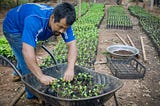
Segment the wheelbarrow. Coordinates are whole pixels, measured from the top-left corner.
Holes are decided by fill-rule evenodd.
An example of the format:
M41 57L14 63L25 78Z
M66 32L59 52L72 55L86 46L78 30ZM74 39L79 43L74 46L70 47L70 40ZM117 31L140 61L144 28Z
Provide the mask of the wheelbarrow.
M2 58L7 61L18 74L21 78L22 82L24 83L28 90L41 100L43 104L48 104L52 106L104 106L104 103L107 101L114 95L115 98L115 93L115 92L120 89L123 85L123 82L119 79L113 76L103 74L99 73L87 68L81 66L75 65L75 75L81 72L81 73L84 72L91 73L89 74L93 75L95 85L96 84L105 84L105 86L103 90L103 93L97 96L95 96L87 98L74 99L62 98L51 95L47 93L46 92L49 86L46 86L44 85L31 73L24 76L22 76L13 64L6 58L2 56L0 56L0 58ZM45 46L42 46L50 55L54 61L55 62L55 66L53 66L42 69L42 72L47 75L54 77L58 79L62 77L63 77L65 71L67 67L67 64L58 64L55 59L53 55L49 52ZM117 102L116 99L115 100L115 102Z

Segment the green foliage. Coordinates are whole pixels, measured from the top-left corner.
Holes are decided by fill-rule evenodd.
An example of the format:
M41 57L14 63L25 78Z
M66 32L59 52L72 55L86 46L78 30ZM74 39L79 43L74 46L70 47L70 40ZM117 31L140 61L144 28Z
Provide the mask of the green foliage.
M30 1L28 0L18 0L18 5L22 4L27 3Z
M147 17L152 15L149 13L143 8L139 6L129 6L128 10L129 9L131 13L132 14L133 14L138 17L140 18L143 17Z
M0 55L2 55L10 59L15 60L15 58L9 44L8 45L8 41L4 38L6 37L2 36L0 38Z
M94 68L94 64L96 53L97 46L98 42L98 30L97 26L100 22L102 18L104 15L104 4L92 4L92 5L87 12L87 13L79 18L78 19L73 25L74 33L77 40L78 53L77 62L76 64L79 65L84 66L88 68ZM61 38L53 51L53 53L55 56L58 63L66 63L67 61L67 48L63 40ZM43 63L43 65L49 66L53 65L52 62L46 62L50 59L45 59ZM52 61L51 58L50 60ZM46 63L48 64L45 64Z
M47 0L32 0L35 2L42 2Z
M7 8L11 8L16 6L16 2L13 0L0 0L0 8L4 8L3 9Z
M93 96L97 96L102 93L103 93L104 84L94 84L93 76L91 74L87 73L78 73L78 75L76 75L72 81L69 81L67 82L62 79L64 78L58 79L54 81L53 82L51 86L53 87L51 88L53 92L52 91L52 95L64 98L76 99L83 98L88 98Z
M21 4L28 3L30 1L28 0L0 0L0 8L4 9L7 8L12 8L16 6Z
M159 18L155 16L154 16L146 11L146 10L139 6L130 6L129 9L132 14L138 17L140 21L139 20L140 24L151 40L154 45L158 51L159 55L160 53L160 35L159 37L160 33L160 18Z
M125 10L124 7L120 6L111 6L108 8L107 21L107 28L120 28L125 29L132 28L132 23Z
M83 15L88 11L89 7L88 3L86 2L82 2L81 7L81 15ZM78 6L75 6L76 13L76 17L78 17Z

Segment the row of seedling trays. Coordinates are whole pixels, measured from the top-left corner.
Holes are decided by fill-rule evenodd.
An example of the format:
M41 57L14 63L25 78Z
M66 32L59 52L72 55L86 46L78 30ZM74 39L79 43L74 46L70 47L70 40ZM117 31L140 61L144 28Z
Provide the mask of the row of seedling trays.
M108 8L107 15L107 23L106 28L111 29L132 29L133 25L132 27L132 23L124 8L121 6L111 6Z
M160 55L160 35L159 37L160 31L160 18L155 16L154 16L146 11L146 10L141 7L137 6L130 6L129 9L132 14L139 18L139 23L142 27L144 31L148 35L151 40L151 41L157 50L159 55Z

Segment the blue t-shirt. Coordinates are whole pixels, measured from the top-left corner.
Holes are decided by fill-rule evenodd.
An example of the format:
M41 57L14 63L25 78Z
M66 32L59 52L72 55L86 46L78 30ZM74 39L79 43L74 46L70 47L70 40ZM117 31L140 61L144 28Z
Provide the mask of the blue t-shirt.
M26 4L24 4L16 7L12 9L8 12L6 17L3 22L3 30L7 31L8 33L15 34L22 34L22 42L24 42L34 47L36 47L36 42L40 40L41 41L45 40L52 36L53 34L53 33L49 27L48 29L48 24L50 16L54 10L54 8L53 7L42 4L30 3ZM63 38L65 42L69 42L75 40L75 39L71 25L62 35Z

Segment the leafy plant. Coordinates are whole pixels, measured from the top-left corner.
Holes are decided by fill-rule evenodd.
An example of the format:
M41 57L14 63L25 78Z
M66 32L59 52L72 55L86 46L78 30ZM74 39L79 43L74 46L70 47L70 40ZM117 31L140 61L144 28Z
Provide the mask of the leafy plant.
M65 98L76 99L82 98L86 98L94 96L98 96L99 94L103 93L103 89L105 85L103 84L94 84L94 80L92 75L88 73L78 73L78 75L76 75L72 81L65 82L63 79L64 78L58 79L54 81L53 82L51 86L51 89L46 92L47 94L49 91L49 94L59 97Z
M15 7L16 6L16 2L13 0L1 0L0 3L0 8L2 9Z
M0 55L2 55L8 58L12 61L13 60L15 60L15 58L9 44L8 43L8 42L4 36L1 36L0 39Z
M125 10L124 7L120 6L110 6L107 13L108 13L107 16L107 28L111 28L122 29L131 29L132 27L132 23Z
M154 16L146 11L146 10L139 6L130 6L129 9L131 13L135 16L139 18L140 21L139 22L143 29L149 37L151 40L153 44L157 50L160 57L160 36L159 38L160 30L160 18L159 18L155 16Z

